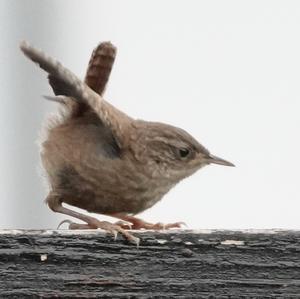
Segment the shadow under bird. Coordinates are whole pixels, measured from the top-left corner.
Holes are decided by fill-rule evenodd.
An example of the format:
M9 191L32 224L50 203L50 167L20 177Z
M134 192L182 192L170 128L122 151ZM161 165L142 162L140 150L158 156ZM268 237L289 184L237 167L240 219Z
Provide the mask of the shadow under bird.
M70 229L103 229L115 235L119 232L128 239L138 244L139 240L126 229L166 229L181 226L181 222L166 224L158 223L152 224L139 219L135 215L153 206L173 187L180 181L192 174L202 167L212 163L228 166L235 166L229 162L213 155L184 130L167 124L133 119L104 100L102 96L112 68L116 54L116 48L109 42L100 43L91 56L85 80L81 80L59 62L24 41L19 45L24 54L48 73L48 80L56 96L46 98L60 103L63 109L57 118L52 118L48 126L47 138L42 143L41 157L50 185L50 191L46 201L49 207L56 212L71 216L84 222L80 224L68 221ZM114 217L121 220L114 224L77 212L62 205L64 203L92 212Z

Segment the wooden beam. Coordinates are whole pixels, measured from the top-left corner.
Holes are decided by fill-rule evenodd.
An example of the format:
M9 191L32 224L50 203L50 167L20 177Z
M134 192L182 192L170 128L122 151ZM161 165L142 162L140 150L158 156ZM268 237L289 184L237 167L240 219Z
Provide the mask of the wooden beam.
M132 233L141 238L140 248L128 243L120 237L115 242L111 236L99 231L37 230L0 230L0 298L53 298L221 298L300 298L300 231L249 231L182 230L161 232L145 231Z

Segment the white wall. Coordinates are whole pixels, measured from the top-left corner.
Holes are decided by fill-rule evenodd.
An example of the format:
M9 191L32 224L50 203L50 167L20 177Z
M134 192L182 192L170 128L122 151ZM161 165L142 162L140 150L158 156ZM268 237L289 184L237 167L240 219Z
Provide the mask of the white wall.
M299 228L300 190L299 184L300 150L299 132L300 124L300 1L294 1L134 1L26 0L0 0L0 96L2 106L0 112L0 228L34 228L55 227L62 217L51 212L43 202L47 193L38 174L38 148L35 143L41 123L46 114L56 109L55 104L46 103L40 95L51 93L45 74L23 57L18 48L19 40L26 39L60 60L77 74L83 77L91 51L100 41L110 40L117 46L119 51L105 98L132 116L145 119L167 122L186 129L213 153L235 163L237 168L209 166L177 186L157 205L142 215L147 220L165 222L183 220L192 227L211 228Z

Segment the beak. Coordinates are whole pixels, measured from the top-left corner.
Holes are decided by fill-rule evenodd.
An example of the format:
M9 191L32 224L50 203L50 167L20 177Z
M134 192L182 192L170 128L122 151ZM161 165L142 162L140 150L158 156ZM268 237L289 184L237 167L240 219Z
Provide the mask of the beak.
M235 167L235 165L234 164L230 162L213 155L210 154L207 159L208 163L217 164L227 166Z

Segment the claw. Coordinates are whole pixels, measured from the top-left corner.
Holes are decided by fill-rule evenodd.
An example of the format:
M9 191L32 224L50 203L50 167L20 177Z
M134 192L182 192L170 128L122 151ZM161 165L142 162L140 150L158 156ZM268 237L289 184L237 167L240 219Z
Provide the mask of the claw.
M186 223L184 222L175 222L177 223L166 224L165 227L166 229L173 228L181 228L183 226L187 227L186 228L188 227Z
M180 226L178 227L185 226L183 227L188 228L188 225L184 222L178 222L176 223Z
M132 230L133 224L127 221L123 221L121 220L114 223L114 224L119 226L124 229Z
M112 230L112 233L114 237L114 241L118 240L117 239L118 233L116 230Z
M134 242L136 243L137 249L139 249L140 239L136 237L134 237Z
M187 224L184 222L177 222L173 223L166 224L162 223L158 223L155 225L159 227L160 225L164 231L165 230L173 228L181 228L183 226L187 227Z
M162 230L166 230L167 228L167 224L160 222L159 222L155 224L154 227L157 226L157 228L161 228Z
M66 219L62 221L61 221L57 227L57 231L60 227L60 226L64 224L64 223L68 223L70 225L74 222L70 221L72 220Z
M131 235L127 237L127 240L131 242L136 244L137 249L139 249L140 242L140 238L136 237L132 235Z

